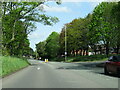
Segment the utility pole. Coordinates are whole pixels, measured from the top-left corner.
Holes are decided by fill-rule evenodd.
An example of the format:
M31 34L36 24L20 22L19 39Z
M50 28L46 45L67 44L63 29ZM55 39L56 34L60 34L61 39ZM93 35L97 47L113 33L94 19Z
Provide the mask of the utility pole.
M37 48L36 50L36 60L37 58Z
M66 28L66 24L65 26L65 61L67 61L67 39Z

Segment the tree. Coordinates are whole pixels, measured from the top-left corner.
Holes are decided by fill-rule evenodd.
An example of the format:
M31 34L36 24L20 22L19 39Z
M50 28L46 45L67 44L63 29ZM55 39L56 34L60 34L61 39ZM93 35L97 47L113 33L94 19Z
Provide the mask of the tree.
M2 55L2 23L1 25L2 21L2 3L0 1L0 55Z
M40 5L46 3L42 1L43 2L5 2L1 3L3 4L2 12L3 11L2 19L2 23L3 39L2 43L3 47L3 55L23 55L20 53L22 52L17 49L20 48L24 48L25 43L27 43L27 35L32 31L34 31L35 27L34 23L36 22L40 22L44 24L45 25L52 25L57 22L58 22L58 18L45 15L46 14L41 14L41 13L43 9L39 8ZM58 1L57 3L59 4Z
M38 58L39 57L45 58L46 56L45 48L46 42L47 41L42 41L44 42L38 42L40 43L36 44L36 49L38 54Z
M56 32L52 32L46 40L45 50L47 54L47 57L50 58L54 58L58 56L60 46L59 43L59 34Z
M92 22L89 29L90 29L91 39L91 41L92 39L94 43L98 43L103 42L106 48L106 55L110 54L109 53L110 46L113 33L115 23L114 25L114 23L111 17L111 14L110 14L113 7L116 3L110 2L103 2L100 4L94 9L93 14L92 21L90 22Z
M119 43L120 37L120 1L114 5L111 12L111 15L114 21L115 26L114 27L114 31L112 39L113 37L112 41L112 44L115 49L115 51L118 55L120 52L119 53L120 45L120 41Z
M76 55L87 55L88 53L88 48L89 42L88 33L89 29L88 31L88 26L90 22L91 18L91 14L90 13L87 17L83 18L75 19L71 22L67 24L66 24L66 36L64 36L68 39L66 39L67 45L67 50L68 56L72 54L73 55L74 53L74 57ZM65 32L64 32L63 32L60 34L65 33Z
M64 56L65 54L65 47L66 49L65 44L65 27L63 27L60 33L59 44L60 44L59 55L62 56L60 55Z

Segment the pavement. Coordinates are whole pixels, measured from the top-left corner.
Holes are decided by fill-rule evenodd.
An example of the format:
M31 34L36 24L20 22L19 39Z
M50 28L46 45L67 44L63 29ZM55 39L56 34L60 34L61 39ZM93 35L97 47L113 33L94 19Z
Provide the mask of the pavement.
M2 80L2 88L118 88L118 86L119 78L115 76L110 76L104 75L104 73L103 68L95 66L93 62L91 65L88 61L88 63L73 63L55 62L50 62L46 63L42 61L34 60L28 60L31 64L31 65L24 69L10 75L0 80L1 82Z

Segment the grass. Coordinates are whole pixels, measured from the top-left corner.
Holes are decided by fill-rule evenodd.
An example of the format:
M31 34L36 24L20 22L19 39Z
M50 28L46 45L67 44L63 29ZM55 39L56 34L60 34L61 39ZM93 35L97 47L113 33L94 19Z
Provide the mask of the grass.
M11 73L16 71L29 65L29 64L26 59L16 58L17 57L4 56L0 56L0 76L2 76L2 77L10 74Z
M87 62L100 61L106 61L108 59L106 55L93 55L89 56L76 56L72 57L74 56L69 57L71 56L67 57L66 63L67 62ZM51 59L51 61L65 61L65 58L63 57L59 57Z
M69 57L67 58L67 62L86 62L99 61L106 61L107 60L107 56L105 55L92 55L90 56L83 56Z
M83 58L80 57L78 58L73 59L69 59L65 62L90 62L101 61L105 61L109 58L107 58L94 59L87 57L81 57Z

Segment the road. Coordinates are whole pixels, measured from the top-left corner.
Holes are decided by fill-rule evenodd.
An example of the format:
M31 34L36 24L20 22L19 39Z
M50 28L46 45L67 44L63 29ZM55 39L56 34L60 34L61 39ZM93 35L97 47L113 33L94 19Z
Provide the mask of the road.
M41 61L29 60L29 61L32 65L24 69L17 72L2 79L2 87L5 88L118 88L118 78L116 77L111 76L107 76L103 74L103 69L98 67L97 69L94 65L85 63L71 63L55 62L51 62L45 63Z

